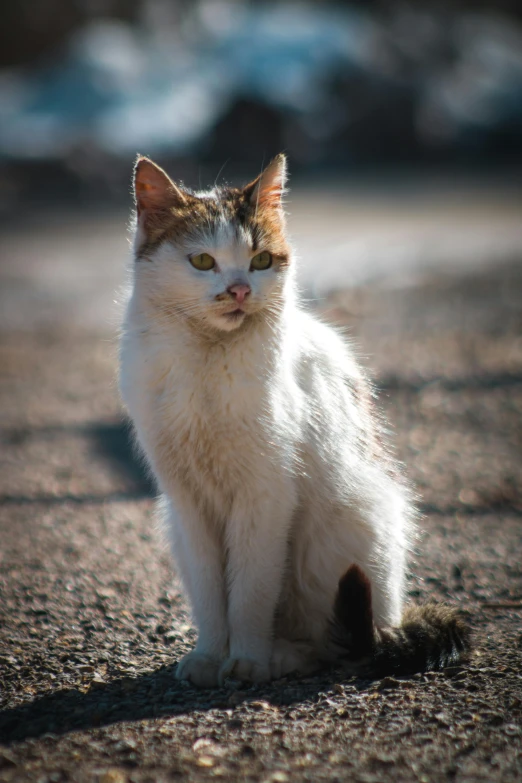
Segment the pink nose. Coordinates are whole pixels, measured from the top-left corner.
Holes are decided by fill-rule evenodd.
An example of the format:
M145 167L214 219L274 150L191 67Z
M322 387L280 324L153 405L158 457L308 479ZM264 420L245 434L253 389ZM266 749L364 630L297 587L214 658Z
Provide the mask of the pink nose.
M247 296L251 293L251 289L248 285L244 284L234 284L236 285L228 286L227 290L236 300L238 304L242 304Z

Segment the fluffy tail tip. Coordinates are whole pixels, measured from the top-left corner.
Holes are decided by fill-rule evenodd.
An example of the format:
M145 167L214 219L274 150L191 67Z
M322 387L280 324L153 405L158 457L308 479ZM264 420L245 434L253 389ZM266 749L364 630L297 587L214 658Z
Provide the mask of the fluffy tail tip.
M430 670L438 670L461 660L471 648L471 630L459 610L442 604L429 604L418 607L410 607L405 610L400 627L376 628L373 619L371 582L359 566L353 564L340 580L334 607L334 621L332 627L332 641L345 650L345 656L352 660L370 657L370 665L378 675L407 674Z

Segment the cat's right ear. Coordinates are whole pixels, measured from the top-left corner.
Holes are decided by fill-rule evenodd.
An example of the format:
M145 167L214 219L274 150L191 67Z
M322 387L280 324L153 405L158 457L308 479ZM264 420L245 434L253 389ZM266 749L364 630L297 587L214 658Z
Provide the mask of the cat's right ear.
M171 181L166 172L149 159L138 155L134 170L134 192L138 218L143 213L163 212L170 208L186 204L187 200L185 194Z
M286 157L282 152L273 159L259 176L252 182L245 187L243 191L250 204L256 208L274 208L280 210L282 209L282 199L284 194L287 175L287 168Z

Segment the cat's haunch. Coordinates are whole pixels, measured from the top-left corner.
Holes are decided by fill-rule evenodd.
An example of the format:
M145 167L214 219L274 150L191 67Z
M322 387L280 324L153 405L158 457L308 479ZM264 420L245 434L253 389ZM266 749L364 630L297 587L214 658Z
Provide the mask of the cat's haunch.
M301 305L295 286L295 260L287 235L282 201L286 182L286 158L280 154L245 188L218 187L197 193L174 181L152 161L139 156L135 168L134 187L136 203L132 280L120 344L120 388L139 442L162 493L158 507L199 634L195 649L178 664L177 677L209 688L230 677L257 683L296 671L307 672L344 657L369 657L379 669L424 668L453 661L468 645L468 635L453 611L438 607L404 611L405 574L415 515L407 486L386 450L379 417L374 412L372 390L347 340Z

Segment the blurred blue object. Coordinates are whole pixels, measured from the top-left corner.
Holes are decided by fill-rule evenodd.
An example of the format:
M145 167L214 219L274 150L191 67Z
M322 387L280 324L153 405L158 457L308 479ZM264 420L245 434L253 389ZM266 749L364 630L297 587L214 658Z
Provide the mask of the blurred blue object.
M188 22L178 28L154 25L139 28L114 20L97 20L73 36L62 60L37 71L10 71L0 74L0 155L5 159L62 160L83 149L124 157L139 151L150 154L199 155L216 127L238 101L245 99L271 108L290 128L285 139L292 153L293 132L306 139L311 157L328 160L330 140L336 138L356 155L358 141L368 133L386 139L388 120L405 105L412 106L411 126L420 147L482 146L497 129L519 129L522 125L522 33L511 21L498 17L454 15L449 26L423 12L397 12L392 21L359 10L287 4L259 7L247 4L195 2ZM237 137L238 155L249 140Z

